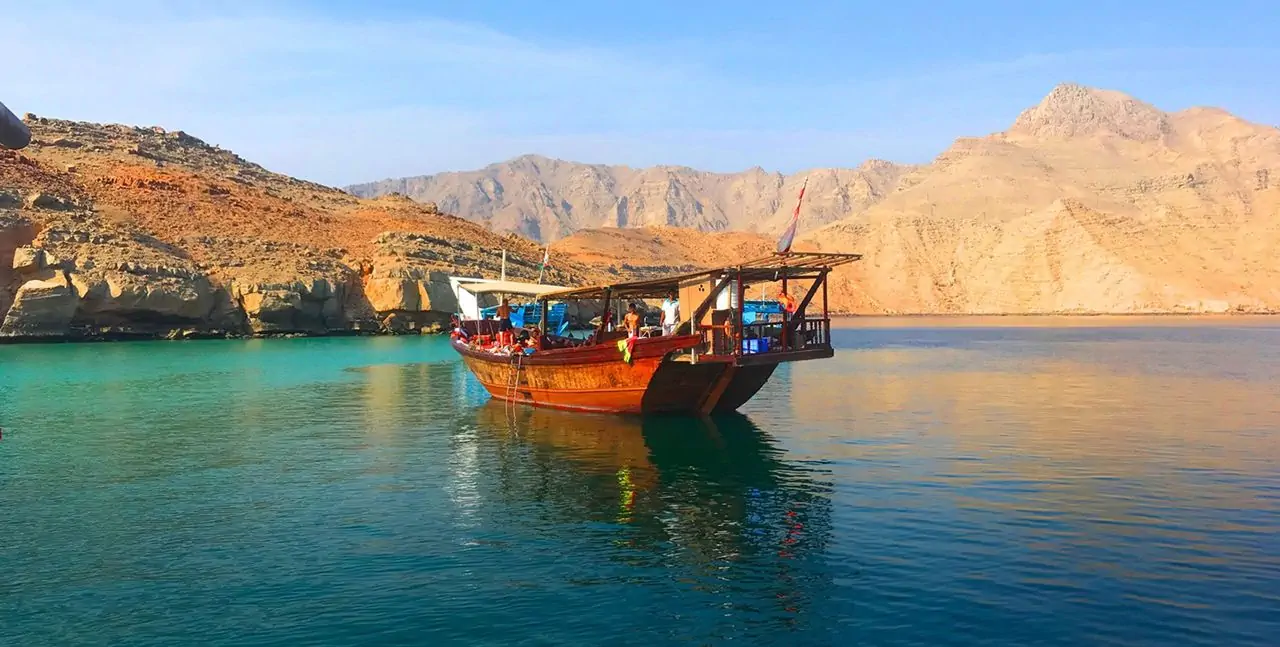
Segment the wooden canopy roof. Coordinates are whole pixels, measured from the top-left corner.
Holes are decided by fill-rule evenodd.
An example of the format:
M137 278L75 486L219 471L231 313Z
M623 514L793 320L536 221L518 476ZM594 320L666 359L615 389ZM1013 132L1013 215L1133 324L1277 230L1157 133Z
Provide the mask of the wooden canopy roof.
M497 293L527 296L541 297L549 293L568 290L568 288L561 286L508 281L486 281L480 282L473 281L469 282L459 282L458 287L474 294Z
M791 252L784 254L776 253L738 265L652 279L578 288L566 289L542 294L537 298L549 300L603 299L606 291L614 298L661 298L678 289L679 285L689 280L704 277L710 278L731 275L735 277L740 273L743 283L771 282L786 279L816 278L824 271L859 260L863 256L855 254Z

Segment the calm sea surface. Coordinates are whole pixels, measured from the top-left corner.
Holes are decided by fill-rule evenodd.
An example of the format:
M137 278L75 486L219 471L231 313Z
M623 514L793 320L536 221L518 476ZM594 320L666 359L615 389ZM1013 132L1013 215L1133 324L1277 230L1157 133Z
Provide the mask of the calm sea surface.
M741 415L708 420L607 418L492 405L441 338L364 338L0 346L0 645L15 645L1243 645L1280 645L1280 320L1054 320L1002 321L877 320L836 331L837 357L785 367Z

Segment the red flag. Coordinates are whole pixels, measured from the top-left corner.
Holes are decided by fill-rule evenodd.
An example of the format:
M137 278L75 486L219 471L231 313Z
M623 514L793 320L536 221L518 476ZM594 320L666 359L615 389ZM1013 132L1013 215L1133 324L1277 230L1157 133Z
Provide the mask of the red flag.
M797 203L791 220L778 243L777 252L781 254L789 253L796 234L802 201L807 185L808 178L807 175L800 191Z

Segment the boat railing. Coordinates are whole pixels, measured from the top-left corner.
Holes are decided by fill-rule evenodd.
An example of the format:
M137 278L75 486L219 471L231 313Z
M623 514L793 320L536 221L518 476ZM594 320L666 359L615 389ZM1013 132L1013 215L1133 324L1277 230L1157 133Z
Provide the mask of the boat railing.
M830 346L830 319L821 317L806 317L798 322L795 320L762 322L743 325L743 329L741 354L753 354L773 352L792 352Z
M794 319L777 321L768 321L743 324L741 337L733 335L734 329L732 323L718 325L704 324L699 326L699 331L703 338L702 352L711 355L751 355L764 353L795 352L830 346L830 319L823 317L806 317L798 321ZM734 337L738 337L740 345L736 350L733 346Z

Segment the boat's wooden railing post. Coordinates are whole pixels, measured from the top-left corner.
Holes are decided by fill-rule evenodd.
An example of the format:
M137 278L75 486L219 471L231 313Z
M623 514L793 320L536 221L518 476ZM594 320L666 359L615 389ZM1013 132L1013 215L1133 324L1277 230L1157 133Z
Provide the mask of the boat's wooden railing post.
M734 345L733 356L742 356L742 347L745 337L743 333L745 302L745 287L742 280L742 269L739 265L737 272L736 291L736 303L737 307L736 318L736 329L730 337Z
M603 309L601 315L601 321L595 332L594 337L596 346L602 342L603 336L607 326L608 319L610 308L610 302L612 294L611 289L605 288L603 296Z
M792 321L788 322L784 334L791 333L787 336L793 336L795 332L799 332L799 326L805 322L807 318L806 311L807 307L813 299L821 286L825 284L825 278L828 270L824 269L817 279L810 287L806 294L797 307L792 317Z
M688 322L689 328L687 334L701 334L708 346L708 353L714 354L714 349L708 341L708 337L711 333L702 327L702 320L711 308L719 294L729 283L732 278L729 274L720 279L694 311ZM683 329L684 323L679 327ZM682 330L677 330L678 335Z
M789 345L789 333L788 329L791 323L791 318L794 318L794 313L787 313L784 302L783 313L784 324L780 336L780 344L781 350L785 351L790 350ZM781 278L781 292L788 295L788 281L785 275Z
M828 307L828 293L827 289L828 271L824 270L821 274L819 279L822 284L822 307L823 319L829 320Z

